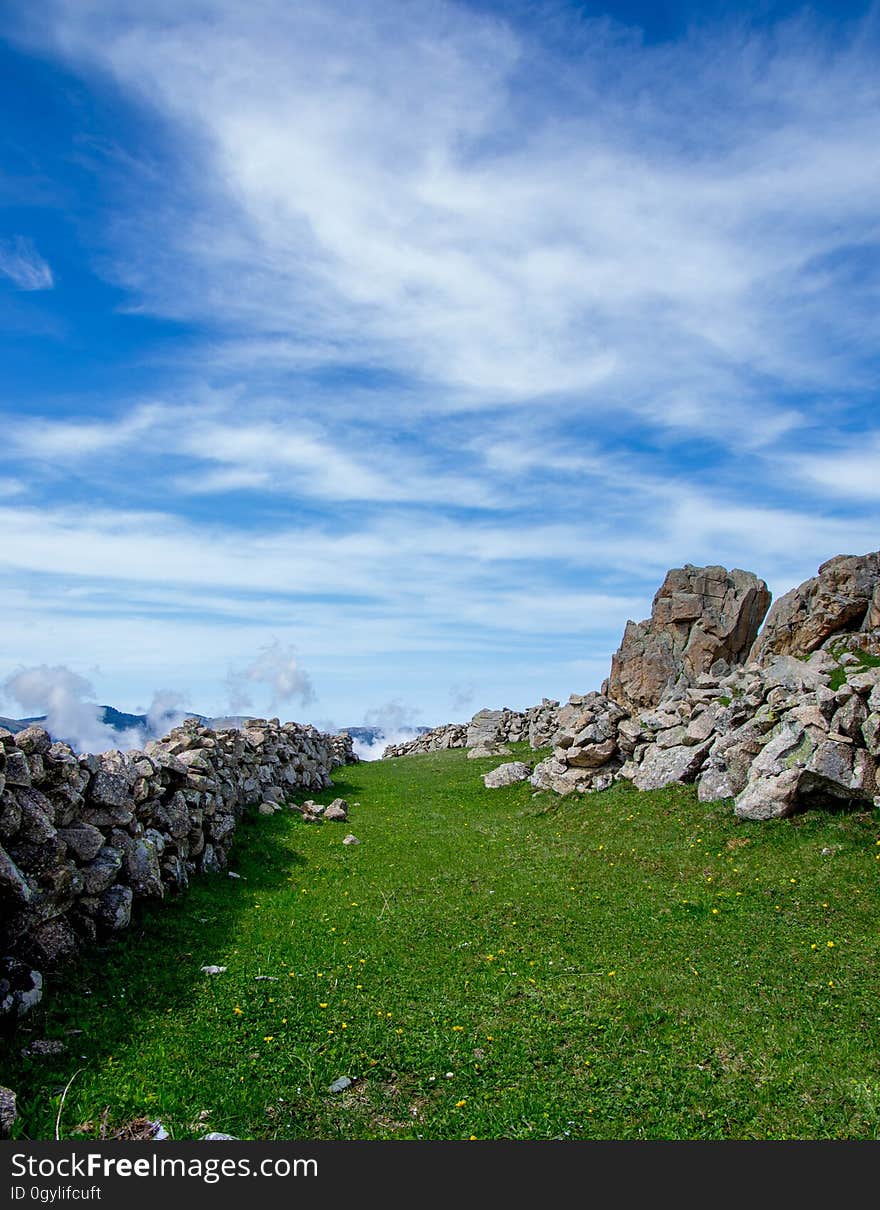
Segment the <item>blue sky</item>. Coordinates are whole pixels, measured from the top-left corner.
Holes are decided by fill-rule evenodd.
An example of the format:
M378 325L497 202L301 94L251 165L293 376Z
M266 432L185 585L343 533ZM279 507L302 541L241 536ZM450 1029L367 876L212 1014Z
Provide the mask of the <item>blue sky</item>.
M343 725L386 715L429 724L598 687L628 617L643 618L666 567L692 562L744 567L763 575L777 594L810 575L824 558L880 547L880 434L876 405L880 262L880 15L873 4L573 4L251 0L53 0L4 7L0 53L0 408L3 414L0 682L23 666L62 666L90 682L98 699L128 710L147 705L157 690L179 692L191 708L217 714L248 697L250 708Z

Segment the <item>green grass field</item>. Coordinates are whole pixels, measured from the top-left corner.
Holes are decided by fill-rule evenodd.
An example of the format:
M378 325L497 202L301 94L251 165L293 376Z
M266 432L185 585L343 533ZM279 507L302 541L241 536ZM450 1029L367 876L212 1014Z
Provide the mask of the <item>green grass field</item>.
M45 1002L3 1052L1 1081L19 1092L21 1136L52 1138L62 1090L76 1071L62 1110L61 1137L94 1137L146 1114L180 1140L219 1130L244 1138L618 1139L622 1138L880 1138L880 1016L877 891L880 851L878 816L812 813L784 823L742 824L727 804L701 805L691 787L640 794L624 783L603 794L558 800L525 784L487 792L478 775L500 761L472 761L455 751L342 768L324 802L341 793L351 804L349 824L308 825L293 813L245 821L232 856L239 879L203 877L182 900L140 914L131 933L54 981ZM69 1050L58 1058L19 1058L30 1037L62 1037ZM328 1090L343 1074L354 1082L340 1094ZM229 969L211 978L198 968L213 963ZM341 845L349 830L363 843Z

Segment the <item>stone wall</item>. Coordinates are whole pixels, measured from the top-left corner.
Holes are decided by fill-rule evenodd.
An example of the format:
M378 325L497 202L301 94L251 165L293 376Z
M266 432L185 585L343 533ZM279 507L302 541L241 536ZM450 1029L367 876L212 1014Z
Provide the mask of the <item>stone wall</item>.
M469 723L454 723L444 724L401 744L388 746L383 753L383 759L452 748L490 749L506 743L528 741L533 749L547 746L558 729L560 706L558 701L545 698L540 704L523 711L516 711L506 707L499 710L482 709L473 716Z
M880 757L880 667L866 668L854 654L842 654L839 662L825 651L817 651L806 662L780 655L763 668L752 662L720 678L704 673L694 684L671 691L657 706L630 712L599 693L587 696L580 711L557 733L553 755L535 768L530 780L535 787L563 794L602 791L621 777L643 790L655 790L673 783L697 783L701 801L733 798L736 815L746 819L781 818L815 805L872 807L878 794L878 761Z
M321 790L330 784L330 769L353 760L350 735L330 736L300 724L252 719L240 729L212 730L191 720L141 751L77 756L67 744L53 742L46 731L34 725L14 734L0 728L0 956L0 1017L17 1018L39 998L43 975L74 955L81 946L113 935L128 926L133 904L139 900L159 900L185 889L192 874L224 871L237 824L245 808L301 790Z

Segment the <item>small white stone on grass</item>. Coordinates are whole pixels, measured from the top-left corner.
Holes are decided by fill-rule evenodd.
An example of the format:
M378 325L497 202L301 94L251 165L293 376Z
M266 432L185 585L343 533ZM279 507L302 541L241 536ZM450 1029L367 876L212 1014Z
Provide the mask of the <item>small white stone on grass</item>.
M200 968L202 972L208 975L217 975L223 973L227 970L227 966L207 965Z

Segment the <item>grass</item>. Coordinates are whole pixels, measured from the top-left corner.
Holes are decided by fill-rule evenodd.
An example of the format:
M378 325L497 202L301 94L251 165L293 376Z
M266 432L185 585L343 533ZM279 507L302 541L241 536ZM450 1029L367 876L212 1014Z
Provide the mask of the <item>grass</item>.
M858 663L846 667L840 666L831 673L829 685L831 689L836 690L840 688L850 675L863 672L873 668L880 667L880 656L857 649L850 653L856 657ZM841 653L836 653L839 659Z
M242 1138L618 1139L622 1138L880 1138L880 1019L876 902L880 825L873 815L808 814L791 821L748 825L734 820L729 804L702 805L688 786L641 794L623 783L602 794L559 800L523 785L487 792L478 775L498 761L468 761L461 750L344 768L323 801L342 793L352 804L349 824L308 825L290 813L244 822L233 855L241 880L203 877L182 900L141 913L130 934L84 960L53 986L53 993L4 1052L0 1080L19 1092L21 1136L52 1138L62 1088L79 1068L64 1104L61 1137L92 1137L144 1115L159 1119L175 1139L219 1129ZM64 1038L69 1052L57 1058L20 1058L29 1036ZM223 975L205 977L198 968L210 963L228 966ZM355 1081L341 1094L327 1091L341 1074ZM341 845L349 828L362 845Z

